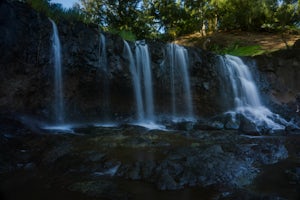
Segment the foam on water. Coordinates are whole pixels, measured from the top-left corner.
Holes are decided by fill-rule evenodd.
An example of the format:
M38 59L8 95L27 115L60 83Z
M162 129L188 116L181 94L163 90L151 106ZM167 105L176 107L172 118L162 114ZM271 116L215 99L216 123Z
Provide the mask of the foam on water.
M109 122L105 123L94 123L93 126L96 127L100 127L109 128L118 127L119 125L119 124L112 122Z
M152 122L138 122L134 123L130 123L131 125L143 127L150 130L158 130L167 131L166 127L163 125Z
M226 55L221 59L222 66L220 70L221 74L224 84L223 83L224 94L223 94L225 104L227 101L228 109L229 111L227 113L231 114L233 120L235 120L237 114L241 114L256 125L259 128L268 128L274 130L283 130L288 123L285 119L281 118L278 114L275 114L262 104L258 90L251 73L248 67L240 58L234 56Z
M50 125L42 126L41 128L45 130L47 130L53 132L68 133L74 133L74 132L73 128L76 126L68 124L64 124L62 125Z

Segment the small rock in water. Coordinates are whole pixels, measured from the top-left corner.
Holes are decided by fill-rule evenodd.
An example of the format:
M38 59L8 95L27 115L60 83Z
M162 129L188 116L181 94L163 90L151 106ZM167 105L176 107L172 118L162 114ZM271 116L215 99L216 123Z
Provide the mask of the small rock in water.
M239 129L240 124L236 121L230 120L232 121L228 121L225 125L225 128L228 129L232 129L236 130Z
M27 163L24 167L25 170L32 170L36 168L36 165L34 163L30 162L31 163Z
M218 121L215 121L211 123L211 127L217 129L224 129L224 124L223 123Z
M300 184L300 167L297 167L293 169L286 170L285 173L288 177L290 185L291 184Z
M243 117L242 116L240 125L239 130L247 134L256 135L258 134L259 136L259 134L256 124L250 120L245 117Z

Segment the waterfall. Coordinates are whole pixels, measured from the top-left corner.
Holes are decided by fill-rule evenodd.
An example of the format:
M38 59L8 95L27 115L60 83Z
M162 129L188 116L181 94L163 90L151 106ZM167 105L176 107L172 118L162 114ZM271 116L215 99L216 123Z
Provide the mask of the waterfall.
M189 119L193 119L193 113L192 96L190 87L190 83L188 69L188 58L187 51L184 47L171 43L173 44L168 44L167 49L168 58L170 70L170 82L171 96L172 114L174 118L183 117ZM178 106L180 97L183 97L183 105L181 109L180 114L177 108ZM176 92L179 89L180 93Z
M258 90L251 73L247 65L245 65L241 59L235 56L225 55L221 60L221 68L220 70L223 81L224 93L223 97L225 102L227 100L227 108L233 115L233 119L236 114L241 114L247 118L247 119L256 124L257 127L266 127L275 130L285 129L283 125L288 123L278 115L273 113L267 108L262 104Z
M132 76L133 85L135 96L136 104L137 120L140 122L148 121L146 122L154 122L154 112L153 97L152 82L151 67L149 53L147 44L142 41L137 41L135 44L135 58L128 43L124 40L124 48L129 60L130 64L129 68Z
M57 27L54 21L50 19L50 20L52 24L53 31L52 40L52 50L54 62L54 69L55 73L54 78L54 96L55 94L54 108L55 122L58 124L63 124L65 119L64 109L63 94L63 86L61 56L61 47Z
M101 68L103 70L104 74L104 76L102 80L102 100L101 98L102 104L102 116L103 116L105 121L110 121L111 119L110 112L111 114L110 105L110 95L109 86L110 88L109 81L109 72L107 60L106 45L106 39L104 35L102 34L100 34L99 43L99 68Z
M136 47L135 51L136 65L137 71L140 78L140 82L143 78L143 83L139 83L144 85L144 90L145 112L144 110L146 120L153 121L154 119L154 111L153 96L152 83L151 64L148 47L144 42L145 41L138 41L135 43Z
M140 81L140 76L139 78L138 72L136 67L135 62L131 49L129 45L125 40L124 43L124 49L127 54L129 61L129 67L132 77L133 84L135 96L136 104L136 109L138 121L144 118L144 113L142 97Z
M108 72L107 60L106 45L106 39L104 35L102 34L100 34L99 51L99 66L106 72Z

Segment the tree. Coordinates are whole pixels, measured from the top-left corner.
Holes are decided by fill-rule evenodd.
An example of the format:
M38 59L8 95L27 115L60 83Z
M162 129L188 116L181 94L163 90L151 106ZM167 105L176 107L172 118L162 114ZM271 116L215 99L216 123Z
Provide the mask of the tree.
M278 24L281 30L282 29L287 28L284 26L293 25L297 25L295 24L299 23L299 9L300 1L294 0L285 0L281 2L276 11L275 18L276 16L276 20L275 23L279 23Z
M143 14L141 0L80 0L83 6L83 10L87 17L90 21L99 25L103 29L109 31L117 32L124 31L132 32L136 34L138 38L150 34L150 29L147 20L149 20L151 16Z
M72 8L66 9L62 7L62 4L56 3L51 3L51 0L24 0L24 2L25 2L31 6L31 7L39 12L44 14L50 18L51 18L56 21L63 19L69 20L84 21L84 17L78 4L77 5L75 4Z
M243 0L80 0L83 6L83 10L88 21L98 24L102 29L116 32L125 31L134 33L139 39L144 38L151 38L163 34L172 39L179 36L203 30L203 31L230 30L238 29L248 31L256 31L265 30L272 31L297 24L299 21L300 0L253 0L249 1Z

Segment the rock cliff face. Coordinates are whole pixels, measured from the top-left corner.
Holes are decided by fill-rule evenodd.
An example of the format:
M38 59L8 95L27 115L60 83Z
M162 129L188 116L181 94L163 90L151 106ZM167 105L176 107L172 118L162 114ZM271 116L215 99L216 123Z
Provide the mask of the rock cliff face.
M166 194L151 189L150 182L161 190L183 189L173 194L175 199L180 195L197 199L204 196L198 193L199 186L208 199L242 199L246 196L250 199L299 199L298 185L299 181L299 139L297 134L286 137L256 137L238 134L241 130L252 134L256 127L244 118L235 121L222 114L225 110L222 96L224 79L220 78L219 66L220 60L218 55L196 48L188 48L190 82L194 112L197 117L211 120L206 121L173 123L162 118L168 132L161 130L151 130L126 123L111 128L88 126L72 127L73 134L60 134L63 130L41 129L40 124L31 123L32 117L48 123L55 122L54 103L55 99L54 88L54 61L52 53L52 25L47 17L32 10L28 5L19 2L9 3L0 0L0 180L0 195L8 195L8 199L18 199L22 198L40 199L54 195L52 199L57 198L58 191L74 192L74 198L83 193L84 198L127 199L143 199L148 196L153 199L169 199L171 192ZM101 34L96 27L87 25L80 22L58 21L57 25L62 49L62 63L64 98L66 122L89 122L110 120L126 122L136 117L136 109L129 58L124 52L124 42L120 37L105 33L107 66L101 61ZM295 95L299 94L300 86L298 76L300 72L299 41L293 49L251 58L243 58L249 65L267 106L288 119L300 120L297 116ZM171 101L170 68L164 65L167 53L166 44L158 41L146 41L150 50L155 110L155 114L162 115L171 113ZM262 172L262 186L275 182L280 182L289 194L277 194L278 187L267 188L267 192L249 189L257 185L254 180ZM182 89L176 88L178 105L182 105L185 98ZM193 186L197 192L191 196L186 191ZM133 51L136 47L133 43L129 43ZM42 189L36 194L37 184ZM179 106L178 111L184 110L184 106ZM274 167L266 170L263 165ZM281 165L272 165L282 160ZM42 195L33 198L32 194ZM141 193L136 194L137 187ZM162 194L161 198L155 197Z
M288 119L294 119L299 121L299 115L297 111L297 106L300 102L297 102L297 96L299 99L300 85L300 49L295 45L300 42L298 40L292 49L287 50L283 50L275 52L269 55L264 55L255 57L259 72L260 72L259 81L260 88L265 96L266 104L270 107L276 112L281 114L284 117Z
M129 69L129 59L123 54L124 43L121 38L110 34L105 34L107 55L108 71L103 70L104 66L99 62L100 42L100 33L96 27L77 22L59 21L57 23L62 49L62 54L64 99L67 121L83 121L98 120L108 117L114 120L126 120L135 117L135 102L131 75ZM54 70L51 52L51 43L52 27L48 18L32 10L28 5L18 2L0 4L0 59L1 76L0 91L0 112L7 111L36 116L47 121L53 121L54 81ZM261 91L265 94L266 102L271 103L278 113L288 113L283 109L287 104L289 109L294 109L295 103L295 95L300 89L298 75L300 75L299 50L294 49L254 58L257 62L258 68L262 73L257 76ZM192 99L195 114L200 117L210 117L222 112L222 102L220 102L220 87L221 83L216 69L217 55L195 48L187 48L189 60L189 70L191 83ZM170 104L170 87L167 83L168 75L162 64L166 55L166 44L156 41L147 41L150 50L152 71L155 109L155 114L165 114L169 112ZM134 43L129 45L134 49Z
M41 16L26 5L21 3L0 3L0 30L1 34L0 41L0 61L1 73L0 106L2 111L8 110L14 112L18 112L44 116L46 116L46 109L45 105L50 104L51 100L51 94L46 92L51 89L51 70L49 52L51 26L48 22L47 18Z
M66 108L67 120L73 121L98 120L109 112L109 117L115 120L120 120L135 117L135 102L131 75L129 69L129 59L124 55L123 48L124 43L120 37L105 33L107 54L108 72L103 70L104 66L99 62L100 42L100 33L97 28L78 22L59 21L57 23L62 49L62 56L64 91L64 101ZM1 32L5 33L1 40L1 56L0 60L1 72L0 107L2 111L9 111L37 116L52 121L54 93L53 91L54 73L53 61L51 51L51 41L52 29L49 19L33 10L25 4L16 2L14 3L2 3L0 20L1 24ZM211 116L218 112L218 107L214 106L217 93L216 74L214 68L214 55L199 49L190 48L188 51L194 109L196 115L205 116ZM167 71L162 64L166 54L166 44L155 41L147 41L151 57L155 110L156 114L165 114L169 112L170 102L170 87L167 83L169 76ZM109 101L109 111L103 106L105 101ZM130 43L132 50L135 44Z
M129 118L134 118L136 110L132 79L129 67L130 63L124 51L124 42L120 37L109 34L105 34L108 71L105 71L105 66L99 61L100 57L99 53L101 48L100 39L100 34L95 27L89 27L81 23L58 22L58 26L62 48L64 75L65 102L68 118L72 120L96 120L108 114L108 117L114 120L123 120ZM213 77L217 77L214 68L214 61L215 55L196 49L188 49L190 66L191 80L191 85L193 96L193 102L196 115L210 116L218 111L215 105L214 99L217 94L217 84ZM157 115L170 113L171 102L170 97L169 71L163 64L167 54L166 44L156 41L147 41L150 53L151 61L155 110ZM133 43L130 43L131 48L134 52L135 47ZM109 105L104 106L106 100ZM181 93L178 89L175 93ZM184 97L178 101L183 101Z

